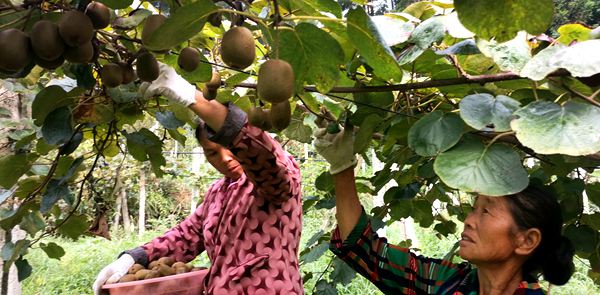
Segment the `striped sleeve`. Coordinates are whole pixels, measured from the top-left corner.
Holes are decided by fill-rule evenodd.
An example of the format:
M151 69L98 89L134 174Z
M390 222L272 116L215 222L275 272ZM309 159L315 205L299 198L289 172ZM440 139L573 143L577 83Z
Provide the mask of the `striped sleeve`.
M414 254L408 249L389 244L386 238L380 238L373 230L367 214L363 211L359 221L346 240L342 241L340 237L339 229L335 229L331 239L330 250L351 267L369 280L385 293L412 294L433 294L439 292L443 284L444 288L451 286L455 287L469 270L468 264L454 264L446 260L434 259ZM455 284L450 280L456 280Z

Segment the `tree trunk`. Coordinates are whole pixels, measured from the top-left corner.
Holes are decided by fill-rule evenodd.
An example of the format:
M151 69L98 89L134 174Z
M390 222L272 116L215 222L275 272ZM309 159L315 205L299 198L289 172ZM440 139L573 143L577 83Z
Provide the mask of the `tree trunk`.
M139 212L138 219L138 235L141 236L144 234L145 228L145 214L146 192L146 187L145 168L142 166L140 170L139 191L139 205L138 214Z
M16 265L11 265L8 272L1 271L3 268L4 261L0 259L0 283L1 281L0 290L0 294L13 295L21 295L21 287L20 283L18 279L18 271ZM25 238L26 234L23 230L20 229L18 225L13 228L11 232L7 232L0 228L0 250L4 247L6 241L12 241L14 244L17 241Z
M122 187L120 191L121 202L122 214L123 219L124 231L128 233L132 231L129 213L127 201L127 193L124 187Z

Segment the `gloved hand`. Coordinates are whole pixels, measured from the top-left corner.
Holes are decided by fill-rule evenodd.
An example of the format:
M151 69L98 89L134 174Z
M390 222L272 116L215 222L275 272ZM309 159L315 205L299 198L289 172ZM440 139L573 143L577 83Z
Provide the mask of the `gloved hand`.
M103 268L98 275L93 285L94 293L96 295L100 295L102 290L101 287L105 284L110 284L118 282L119 279L127 273L129 269L135 262L132 256L128 254L123 254L120 258Z
M183 105L188 106L196 102L195 96L196 94L196 87L188 82L182 77L171 67L163 63L159 63L159 75L157 79L152 82L146 82L142 83L139 90L145 99L148 99L154 96L162 95L175 102Z
M325 158L330 165L330 170L331 174L337 174L350 167L354 167L357 163L357 159L353 150L354 140L353 130L350 128L343 129L339 132L332 134L327 132L327 128L320 128L314 132L315 140L314 144L318 153Z

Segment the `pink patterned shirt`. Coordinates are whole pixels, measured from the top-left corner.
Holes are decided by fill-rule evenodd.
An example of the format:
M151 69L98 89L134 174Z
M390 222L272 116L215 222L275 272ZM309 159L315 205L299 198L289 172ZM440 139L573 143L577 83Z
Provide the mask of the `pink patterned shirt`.
M301 176L298 166L292 157L283 150L279 143L262 130L248 124L244 112L229 104L229 113L222 131L208 138L229 148L241 163L245 172L240 179L222 178L210 186L203 202L192 215L163 235L138 248L125 252L132 255L137 262L144 264L165 256L173 257L178 261L189 262L205 250L212 263L208 275L203 283L207 294L303 294L303 288L298 263L298 251L301 232Z

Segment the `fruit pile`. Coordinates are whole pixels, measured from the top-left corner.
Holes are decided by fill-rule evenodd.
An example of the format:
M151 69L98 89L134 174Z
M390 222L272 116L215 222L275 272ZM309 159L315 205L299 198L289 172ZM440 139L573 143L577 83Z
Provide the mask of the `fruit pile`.
M126 282L136 281L179 274L203 269L205 268L195 268L183 262L177 262L171 257L163 257L150 263L149 264L147 270L143 265L137 264L131 266L127 274L122 277L119 281L119 283Z

